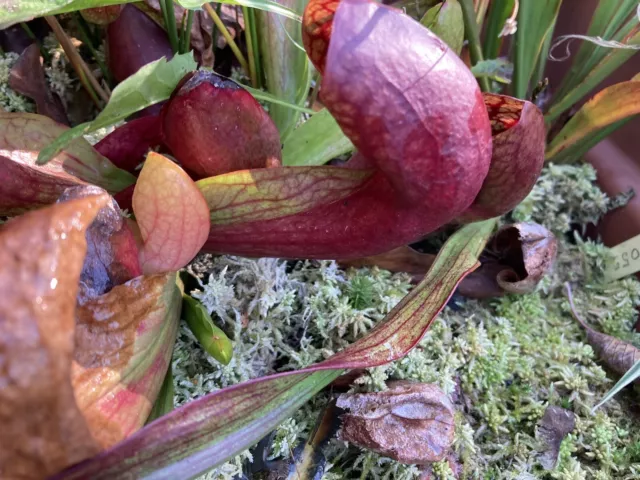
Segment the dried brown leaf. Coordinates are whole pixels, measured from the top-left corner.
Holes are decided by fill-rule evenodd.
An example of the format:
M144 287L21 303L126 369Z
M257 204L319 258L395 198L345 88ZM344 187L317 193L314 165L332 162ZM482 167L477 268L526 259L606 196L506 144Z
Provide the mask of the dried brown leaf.
M342 417L342 427L338 434L339 438L407 464L423 464L441 460L446 457L454 438L454 407L444 392L435 385L404 381L391 382L388 390L372 393L343 394L338 398L337 406L350 411Z
M572 292L570 285L567 282L566 286L568 299L570 304L571 311L574 317L586 331L587 341L605 366L619 375L624 375L636 362L640 361L640 350L632 345L614 337L599 332L590 327L578 312L574 303ZM635 383L640 383L640 380L636 380Z
M548 470L552 470L556 468L560 451L560 446L565 437L575 429L575 416L572 412L556 406L548 406L545 411L543 418L539 421L536 431L536 438L542 442L544 446L544 450L538 458L538 460L543 467Z
M85 231L101 208L108 203L109 196L101 195L59 204L24 215L3 226L0 230L0 349L0 442L0 478L43 478L96 453L98 449L75 402L70 377L74 340L74 311L79 278L86 250Z
M540 281L553 267L557 253L557 241L554 235L543 226L533 223L519 223L502 227L495 236L493 242L493 247L499 259L499 263L511 267L499 273L497 277L497 281L501 288L510 293L522 294L532 292Z
M23 51L14 67L10 70L9 85L12 89L21 94L32 99L36 104L38 114L46 116L59 123L69 125L62 103L59 98L52 93L46 80L38 46L34 42Z

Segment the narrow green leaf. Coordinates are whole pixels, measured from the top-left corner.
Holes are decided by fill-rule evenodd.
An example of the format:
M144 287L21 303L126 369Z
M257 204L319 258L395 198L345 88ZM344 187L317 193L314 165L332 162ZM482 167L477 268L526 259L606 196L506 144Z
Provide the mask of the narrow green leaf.
M297 104L290 103L279 99L275 96L267 92L250 87L246 85L242 85L244 89L250 92L256 99L264 101L272 104L281 106L286 108L304 113L306 113L313 116L316 112L308 108L306 108Z
M463 15L465 32L465 37L469 43L469 50L472 66L484 60L479 33L479 27L476 20L476 14L473 0L461 0L460 3ZM483 92L490 92L490 85L487 78L482 77L477 80Z
M640 361L638 361L625 373L611 390L610 389L603 398L593 409L594 411L606 403L610 400L624 388L633 382L640 377Z
M174 389L172 367L170 363L166 374L155 402L150 413L146 423L148 424L157 419L167 414L173 410L174 402Z
M483 46L484 58L489 59L496 59L500 54L500 48L502 44L502 38L499 36L503 29L506 21L511 15L514 9L515 4L515 0L498 0L490 3L489 11L485 24L485 30Z
M122 82L113 90L110 100L106 107L93 121L81 124L67 131L61 135L48 146L40 151L38 158L38 164L45 164L74 139L86 134L114 124L149 106L160 102L169 98L174 89L185 74L196 69L197 65L191 53L181 55L177 55L168 63L164 57L146 65L133 75Z
M327 360L303 370L265 377L220 390L188 404L157 420L115 447L58 474L54 479L81 479L139 478L146 477L157 479L192 478L207 471L255 443L332 381L347 368L363 368L384 364L406 355L419 341L452 294L459 282L479 265L478 258L495 226L495 219L465 226L448 240L422 282L375 328L368 335Z
M603 90L596 95L577 112L553 140L547 149L546 160L556 163L565 159L575 159L576 147L582 152L582 143L603 129L640 113L640 80L633 80L614 85Z
M260 47L261 63L266 82L266 90L279 99L294 105L303 105L308 93L310 81L310 65L306 52L299 49L295 42L302 44L302 30L299 24L293 20L276 14L264 11L257 11L255 17L257 24L257 42ZM275 103L269 108L269 113L284 140L296 125L300 117L300 112ZM296 12L302 12L308 0L283 0L282 4Z
M224 365L228 365L231 360L233 353L233 346L231 342L224 332L213 323L212 319L202 304L190 296L185 294L183 297L183 303L182 316L187 323L190 329L202 347L207 353Z
M135 1L136 0L8 0L0 2L0 30L17 23L30 20L36 17L47 15L54 15L91 8L127 3Z
M586 35L592 37L600 37L606 40L614 40L622 38L630 32L632 27L637 25L637 20L633 15L638 5L637 0L601 0L593 13L592 20ZM562 98L570 91L577 87L598 63L610 52L606 49L589 42L583 42L573 60L571 70L563 79L556 93L557 98Z
M548 44L549 37L553 35L553 31L562 0L520 0L518 16L518 27L515 38L514 78L512 84L513 96L522 99L526 99L530 92L532 79L542 54L545 43Z
M439 37L455 52L459 55L462 49L465 31L462 10L458 0L449 0L445 3L440 3L429 9L420 22L426 27Z
M276 2L271 0L218 0L216 3L249 7L281 15L301 23L302 19L300 15L291 9ZM205 2L201 0L176 0L177 3L185 8L191 9L200 8Z
M553 122L595 88L611 74L634 55L638 52L636 50L622 49L613 49L592 69L588 73L577 86L570 91L563 97L556 100L545 116L545 121L549 124ZM630 45L640 45L640 31L637 27L634 33L627 38L621 39L622 43L626 43Z
M282 160L284 166L319 166L343 154L353 151L354 147L350 140L346 137L333 117L327 110L323 109L296 128L283 143Z

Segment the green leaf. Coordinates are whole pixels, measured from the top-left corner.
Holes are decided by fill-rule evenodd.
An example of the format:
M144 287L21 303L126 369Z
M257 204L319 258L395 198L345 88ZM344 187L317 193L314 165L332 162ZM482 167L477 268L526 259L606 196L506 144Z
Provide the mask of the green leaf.
M188 295L183 295L183 305L182 316L187 323L190 329L202 347L207 353L224 365L228 365L231 360L233 353L233 346L231 342L224 332L214 324L211 317L201 303Z
M333 117L327 110L323 109L296 128L283 143L282 160L284 166L319 166L343 154L353 151L354 147L350 140L346 137Z
M36 17L47 15L53 15L91 8L127 3L135 1L136 0L8 0L0 2L0 30L17 23L30 20Z
M596 87L630 58L637 53L637 50L623 49L609 49L607 54L584 76L579 84L572 89L564 96L557 99L544 117L548 124L558 119L562 114L573 106ZM613 40L630 45L640 45L640 30L633 33L621 39L616 38ZM637 27L637 18L635 22Z
M506 21L511 15L514 9L515 4L515 0L504 0L500 1L494 1L490 3L488 15L485 24L485 32L483 46L484 59L495 59L500 55L500 51L502 44L502 38L499 36L503 29Z
M256 12L258 43L260 47L261 63L265 78L267 91L279 99L291 104L303 105L307 97L310 81L310 66L306 52L297 46L302 43L302 30L299 24L292 20L273 13L260 11ZM269 113L284 140L296 125L300 117L300 112L274 103L269 109ZM301 13L308 0L284 0L283 4Z
M426 27L439 37L455 52L459 55L462 49L465 31L462 10L458 0L449 0L444 3L440 3L429 9L423 17L420 22Z
M481 77L485 77L498 82L508 84L511 82L510 78L513 71L513 64L504 58L496 58L498 59L484 60L478 63L471 68L471 72L478 78Z
M242 87L251 93L256 99L284 107L290 109L311 115L317 113L313 110L304 107L297 104L293 104L279 99L273 95L267 92L258 89L252 88L246 85L242 85Z
M172 367L170 363L166 374L155 402L150 413L146 423L150 423L154 420L167 414L173 410L174 402L174 389Z
M149 106L168 99L180 80L189 72L194 70L198 67L191 53L176 56L168 62L164 57L146 65L133 75L122 82L114 89L109 102L105 108L93 121L81 124L67 131L61 135L48 146L40 151L38 158L38 164L45 164L74 139L86 134L114 124Z
M96 479L153 477L158 478L190 478L203 473L255 443L269 432L343 372L345 368L364 368L384 364L406 355L419 341L452 294L459 282L479 265L478 258L495 226L495 219L465 226L448 240L422 282L375 328L368 335L327 360L303 370L265 377L220 390L188 404L159 419L116 446L55 476L57 480L88 478Z
M634 14L638 4L637 0L601 0L593 13L592 20L586 35L590 37L599 37L609 41L623 38L638 24ZM561 84L556 93L557 98L561 98L581 84L584 79L598 63L602 61L610 51L590 42L583 42L577 54L573 58L571 70L563 79Z
M625 387L633 382L640 377L640 361L638 361L622 376L615 386L611 388L603 398L593 409L594 411L603 405L610 400Z
M518 16L518 27L515 38L514 78L512 83L513 95L518 98L526 99L530 92L531 82L535 74L537 65L547 57L544 49L553 33L558 13L563 0L520 0Z
M585 152L584 141L592 138L597 133L610 126L640 113L640 80L632 80L627 82L623 82L604 89L596 95L580 109L562 129L547 148L546 160L556 163L567 160L574 160Z
M218 0L216 3L249 7L281 15L301 23L302 19L301 16L289 8L271 0ZM176 0L177 3L185 8L193 9L200 8L205 2L201 0Z

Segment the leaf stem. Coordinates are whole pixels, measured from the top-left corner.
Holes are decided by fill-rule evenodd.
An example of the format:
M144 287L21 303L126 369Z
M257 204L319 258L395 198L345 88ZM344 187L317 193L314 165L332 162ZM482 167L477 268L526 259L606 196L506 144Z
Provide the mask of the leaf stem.
M163 15L165 22L165 28L166 28L171 46L174 53L175 54L179 53L179 42L178 38L177 29L173 0L160 0L160 6L163 11Z
M186 20L186 24L181 32L179 48L179 53L183 54L188 52L190 50L191 38L191 29L192 29L194 13L193 10L188 10Z
M483 60L483 57L478 27L473 2L473 0L460 0L460 4L462 8L465 27L465 34L469 44L469 49L472 65L475 65ZM480 77L478 82L482 91L489 92L490 88L489 80L485 77Z
M217 28L223 36L243 69L250 75L250 70L247 62L244 56L240 50L226 27L220 17L209 3L204 3L203 6L213 21Z
M102 61L97 53L96 49L93 45L86 23L79 12L75 12L74 20L78 28L81 37L84 44L89 48L96 63L102 72L106 83L111 86L113 85L113 79L109 70L103 61Z
M77 74L81 82L98 108L101 108L100 99L106 103L109 101L109 96L96 79L87 65L79 54L55 17L56 16L45 16L45 19L51 28L58 41L59 41L65 53Z
M321 85L322 80L322 76L320 72L316 72L314 85L313 89L311 93L309 107L312 109L318 97Z
M247 52L249 64L249 70L252 86L255 88L259 88L257 80L255 61L255 55L252 32L252 26L250 22L253 20L249 15L247 6L242 6L242 10L245 23L245 39L247 47Z

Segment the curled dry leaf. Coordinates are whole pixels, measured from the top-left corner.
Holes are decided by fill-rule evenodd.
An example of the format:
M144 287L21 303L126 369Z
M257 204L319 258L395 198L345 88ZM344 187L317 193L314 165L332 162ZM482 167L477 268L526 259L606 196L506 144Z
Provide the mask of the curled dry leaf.
M546 130L542 113L533 103L501 95L484 93L483 97L491 121L493 141L493 151L489 172L478 195L471 206L459 220L465 222L491 218L505 214L514 208L529 194L540 174L544 163L545 143Z
M523 294L533 291L542 278L552 269L557 252L557 241L553 234L540 225L531 223L521 223L506 226L499 230L490 243L491 249L481 256L481 266L462 281L458 291L462 296L479 299L499 297L507 293ZM402 272L410 274L414 282L420 281L435 260L435 255L421 253L408 246L404 246L383 254L339 262L344 266L360 267L365 266L376 266L395 272Z
M23 95L32 99L35 103L39 114L46 116L59 123L64 124L69 124L62 104L59 97L53 95L46 80L44 70L41 62L40 51L37 44L33 43L23 51L14 67L11 69L9 79L9 86L14 90Z
M179 270L195 257L207 239L210 225L209 208L201 192L188 175L177 165L162 155L153 152L148 155L134 190L132 204L142 239L144 243L140 255L140 262L144 273L148 274Z
M85 231L99 211L109 200L108 196L102 195L67 202L29 213L0 228L0 330L0 386L0 477L5 478L43 478L96 453L98 448L75 401L70 377L74 344L74 311L79 278L86 250Z
M407 464L422 464L442 460L446 455L454 440L454 407L444 392L435 385L402 381L390 383L388 390L372 393L343 394L338 398L337 406L350 412L342 416L342 427L338 434L339 438Z
M538 459L541 465L548 470L552 470L556 468L560 451L561 444L565 437L575 429L575 416L572 412L556 406L548 406L545 411L543 418L539 421L536 431L536 438L543 443L544 449Z
M132 230L125 221L116 202L112 200L104 207L100 211L86 233L87 245L87 252L80 280L80 286L79 299L98 296L107 292L114 287L142 274L139 262L139 251ZM84 198L93 195L107 194L104 190L95 186L82 186L66 189L58 200L63 202L71 199Z
M189 75L162 111L162 127L165 144L184 167L196 179L222 174L238 170L266 167L268 163L274 160L281 162L281 146L279 133L273 122L267 113L252 95L235 82L205 70L201 70Z
M108 159L116 166L133 174L137 174L137 169L149 151L162 144L160 117L156 115L149 115L128 122L117 128L94 146L95 150Z
M111 193L119 192L135 182L135 177L124 171L117 168L93 149L90 144L83 139L75 140L45 165L37 165L36 161L39 151L64 132L67 128L44 116L24 113L0 113L0 182L3 186L0 190L0 215L12 216L37 207L54 203L66 188L74 186L91 184L99 186Z
M130 5L124 5L118 18L107 27L107 55L109 68L117 82L121 82L138 71L144 65L164 57L168 60L174 55L165 31L144 13L134 6Z
M143 426L158 395L170 362L180 316L181 294L177 286L175 272L138 277L122 285L116 286L106 294L80 303L76 311L75 351L71 378L77 403L85 418L95 442L105 449L129 436Z
M592 346L595 352L605 366L619 375L624 375L636 363L640 361L640 350L632 345L614 337L599 332L590 327L580 315L577 310L573 300L572 290L568 282L566 288L571 311L574 317L586 331L587 342ZM638 379L634 383L640 383Z
M498 257L499 264L511 267L500 272L497 277L498 285L507 292L519 294L532 292L540 281L553 267L556 258L558 245L555 236L543 226L533 223L519 223L502 227L495 236L492 242L494 252Z

